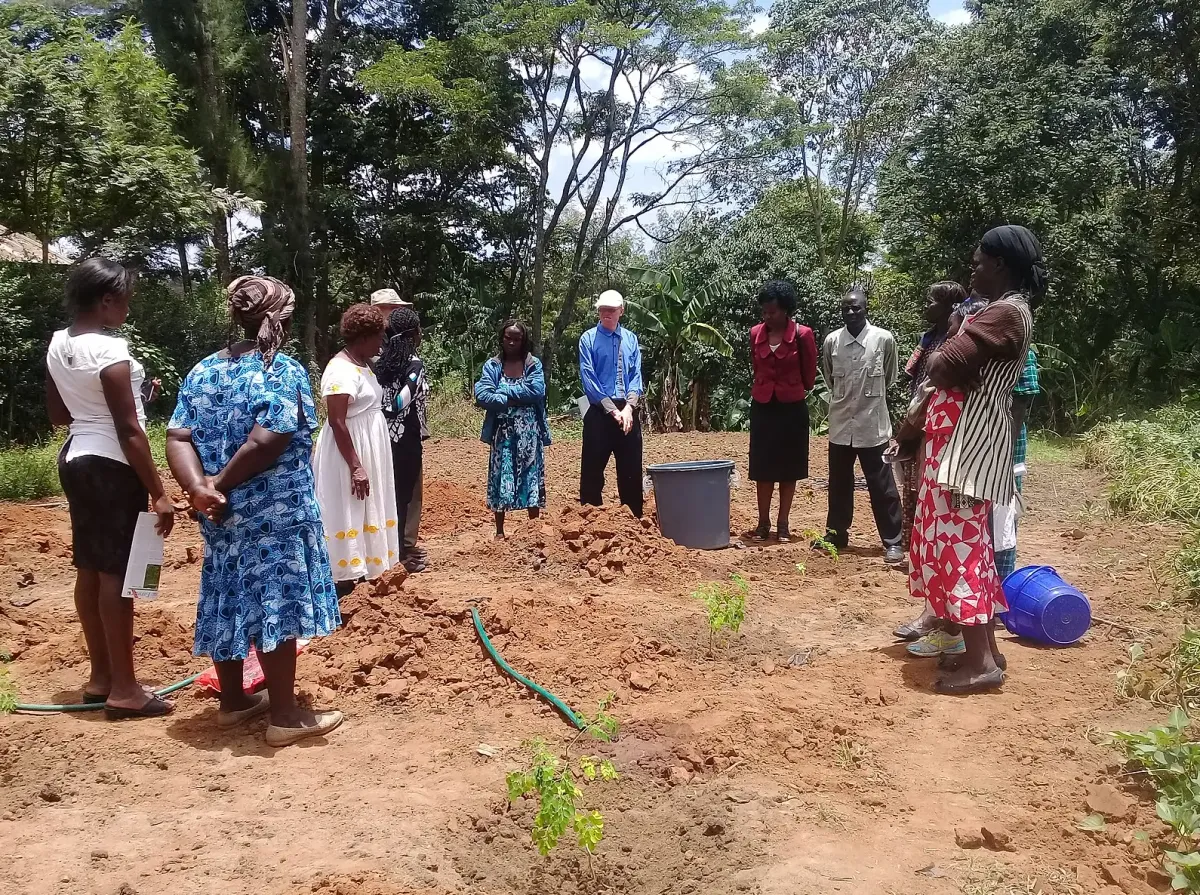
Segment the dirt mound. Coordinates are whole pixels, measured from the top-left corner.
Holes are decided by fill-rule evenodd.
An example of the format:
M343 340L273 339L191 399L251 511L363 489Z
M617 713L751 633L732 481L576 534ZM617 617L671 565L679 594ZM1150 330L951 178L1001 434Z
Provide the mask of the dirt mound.
M301 658L298 673L302 690L316 703L331 704L337 694L370 696L379 705L397 705L416 700L442 703L475 687L485 679L499 676L471 632L470 605L465 601L445 601L413 585L399 566L375 580L360 585L341 602L343 628L314 642ZM490 632L506 633L512 626L511 610L484 607L480 611Z
M483 494L454 483L440 480L431 480L427 478L423 486L423 502L420 533L423 538L454 532L483 522L487 516Z
M192 658L193 636L190 627L168 610L139 606L135 614L134 641L135 668L150 678L169 675L198 661ZM75 623L64 628L60 625L28 624L11 629L6 636L5 648L15 658L20 657L26 664L24 674L29 677L86 662L87 652L81 628Z
M532 563L535 571L549 563L576 567L605 583L610 583L631 570L678 559L686 551L661 535L650 514L639 520L624 506L592 507L571 504L548 516L544 524L518 534L516 543L531 550L534 557Z

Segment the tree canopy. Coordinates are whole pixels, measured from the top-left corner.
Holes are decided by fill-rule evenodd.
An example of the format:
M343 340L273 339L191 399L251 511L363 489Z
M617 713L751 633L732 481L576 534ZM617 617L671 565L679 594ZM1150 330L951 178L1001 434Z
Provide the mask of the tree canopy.
M1048 394L1041 421L1066 432L1122 409L1179 396L1200 374L1200 24L1189 0L967 0L968 23L950 28L931 18L925 0L775 0L764 32L747 0L406 0L94 0L18 1L0 7L0 224L74 255L105 252L140 268L149 305L134 326L171 369L184 369L221 333L219 291L236 274L256 269L283 278L298 291L295 351L317 366L337 348L337 321L344 307L387 285L415 302L425 321L430 372L463 385L495 346L495 326L511 315L529 320L549 375L552 400L564 406L577 388L573 349L595 293L610 286L654 303L663 314L644 322L658 420L737 428L744 423L749 371L746 341L760 283L781 276L797 285L800 319L822 332L836 325L836 297L852 280L870 277L873 316L910 346L919 334L922 293L934 280L966 278L972 249L985 229L1000 222L1025 223L1042 237L1051 274L1049 294L1035 326ZM0 362L17 392L37 381L36 359L61 273L0 270ZM9 409L6 437L34 435L46 422L23 406ZM172 318L197 321L189 334L165 323Z

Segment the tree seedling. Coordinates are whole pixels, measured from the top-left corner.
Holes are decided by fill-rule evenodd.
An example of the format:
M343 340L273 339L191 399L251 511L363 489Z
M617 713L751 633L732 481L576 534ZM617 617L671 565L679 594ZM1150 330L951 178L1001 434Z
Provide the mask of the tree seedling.
M578 846L587 853L590 870L595 848L603 838L604 818L600 811L582 808L583 793L576 781L579 776L587 782L616 780L618 776L610 760L585 755L573 761L567 756L557 757L540 738L530 744L532 758L528 769L511 772L505 777L509 800L514 802L530 793L536 794L538 809L533 822L531 837L540 854L546 856L555 848L563 835L573 829Z
M692 594L704 603L707 610L710 633L710 648L717 638L731 636L737 634L745 617L745 601L749 591L748 583L740 574L732 574L728 583L714 582L705 582Z
M804 539L811 541L813 548L824 551L832 558L835 563L839 561L839 551L838 547L828 540L828 535L837 533L833 532L821 533L813 529L805 529L802 534Z

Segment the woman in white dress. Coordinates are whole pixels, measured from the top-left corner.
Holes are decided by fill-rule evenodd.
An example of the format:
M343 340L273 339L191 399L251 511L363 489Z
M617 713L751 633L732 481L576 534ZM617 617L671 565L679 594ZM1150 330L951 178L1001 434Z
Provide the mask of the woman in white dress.
M314 459L316 487L334 577L340 596L348 593L361 578L374 579L399 561L401 532L398 526L390 441L382 408L383 390L369 362L381 349L385 325L382 313L366 304L355 304L344 313L339 327L346 347L329 361L321 380L321 394L327 408L327 420L320 433Z

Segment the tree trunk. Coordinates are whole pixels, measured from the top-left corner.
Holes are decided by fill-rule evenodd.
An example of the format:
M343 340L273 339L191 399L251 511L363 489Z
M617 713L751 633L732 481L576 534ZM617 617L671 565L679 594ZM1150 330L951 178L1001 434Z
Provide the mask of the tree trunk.
M679 413L679 385L678 380L679 368L677 362L669 359L666 367L663 386L662 405L661 413L664 431L673 432L681 431L683 427L682 420Z
M184 295L190 295L191 291L191 280L190 269L187 255L188 245L186 240L182 235L177 238L176 245L179 262L182 287Z
M230 245L228 227L228 218L225 212L221 210L215 210L212 215L212 240L215 257L215 264L218 281L222 287L227 286L232 280L232 268L230 256ZM267 228L264 220L264 230Z
M288 75L291 174L293 194L293 204L290 225L297 283L292 284L296 287L305 343L311 351L315 344L315 320L312 287L313 283L310 238L308 187L307 128L307 39L308 21L306 0L293 0Z

